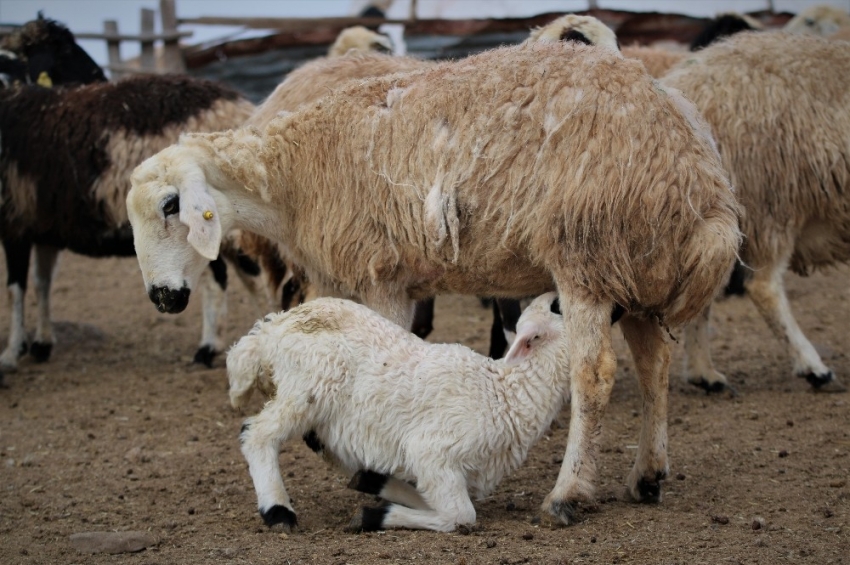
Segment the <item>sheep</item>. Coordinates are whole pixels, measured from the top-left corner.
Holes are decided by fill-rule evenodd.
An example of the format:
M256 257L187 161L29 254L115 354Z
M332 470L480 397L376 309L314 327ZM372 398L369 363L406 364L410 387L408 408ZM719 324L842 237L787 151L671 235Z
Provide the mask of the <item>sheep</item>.
M657 47L634 45L622 47L623 56L641 61L650 75L656 78L660 78L673 67L687 57L689 53L682 51L674 51Z
M48 359L54 341L49 313L50 285L59 251L64 248L91 256L132 255L134 250L124 202L132 169L147 157L177 140L182 131L211 131L238 126L253 112L253 106L233 91L212 83L183 77L142 76L115 83L99 83L71 88L48 89L33 85L0 91L0 177L3 205L0 220L0 236L5 250L12 308L11 329L7 347L0 356L0 369L14 371L20 354L26 352L23 307L31 248L35 245L35 287L38 300L38 325L30 352L38 362ZM223 292L205 304L203 341L197 355L209 356L222 349L222 337L215 327L216 316L224 311ZM225 284L225 272L221 261L213 265L216 282L205 278L207 288Z
M608 48L612 51L619 53L620 47L615 33L596 17L571 14L566 14L541 27L535 28L530 32L528 41L574 41L590 45L596 45Z
M352 26L341 31L334 42L329 49L328 54L329 57L341 56L353 51L365 51L382 52L388 54L393 54L393 46L390 38L383 34L374 32L362 26Z
M106 82L106 77L100 67L76 42L73 33L63 25L51 19L44 18L40 11L37 19L26 23L18 29L0 40L0 48L14 54L26 65L29 83L39 83L43 86L77 84L86 84L96 82Z
M826 37L850 27L850 15L846 11L833 6L825 5L816 5L805 8L785 24L783 29L787 32L820 36Z
M623 59L603 49L575 43L533 43L495 49L455 62L443 62L427 70L372 79L338 89L316 103L273 120L262 132L248 127L224 133L183 135L178 143L142 163L134 172L126 204L146 290L157 308L175 313L183 309L207 258L217 255L221 234L237 227L282 243L323 294L357 298L403 328L409 326L415 300L440 293L523 296L558 290L569 342L572 413L568 445L557 484L544 501L544 509L563 523L571 523L576 504L593 496L601 416L608 401L616 367L608 321L618 304L626 313L620 323L635 358L644 405L640 447L627 485L635 500L658 501L667 471L666 408L669 349L663 328L681 326L705 309L730 269L740 241L737 204L708 129L693 106L679 93L654 83L639 62Z
M744 31L760 31L764 29L763 24L751 16L735 12L729 12L720 14L710 21L690 44L689 50L693 52L698 51L718 41L723 38L731 36Z
M850 87L850 52L839 42L780 32L743 33L696 53L686 63L672 70L662 81L665 86L677 88L696 104L712 128L725 166L745 211L740 220L745 240L740 252L743 264L747 266L746 291L774 334L788 345L795 375L806 379L814 390L845 390L798 327L784 290L783 275L787 268L800 275L850 259L850 203L846 191L850 177L850 101L846 94ZM712 392L729 388L725 376L713 369L708 344L708 309L686 330L687 354L685 379Z
M518 320L518 338L504 360L494 361L458 344L430 344L364 306L348 300L321 298L284 313L269 315L233 346L226 356L232 406L242 408L256 387L272 398L258 415L246 419L240 439L258 497L260 515L269 526L281 523L286 529L296 525L296 515L281 478L277 455L281 444L293 437L306 437L352 478L352 488L389 497L390 505L379 508L364 507L352 524L363 531L402 527L450 531L475 522L475 510L469 497L470 490L479 498L489 495L505 475L517 468L560 410L569 389L567 361L562 342L563 320L558 310L557 293L552 292L535 299ZM407 495L403 500L391 495L396 489Z

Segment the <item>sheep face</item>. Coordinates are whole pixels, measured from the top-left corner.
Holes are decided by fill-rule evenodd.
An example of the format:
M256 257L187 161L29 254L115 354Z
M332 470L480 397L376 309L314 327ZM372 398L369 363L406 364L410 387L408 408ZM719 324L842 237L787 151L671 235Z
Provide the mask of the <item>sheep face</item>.
M538 297L524 310L517 323L517 330L516 337L505 357L505 362L510 365L515 365L525 360L535 351L544 345L558 340L564 328L563 319L560 311L558 294L554 292L549 292Z
M134 244L148 295L160 312L179 313L187 306L191 289L195 287L207 263L217 257L221 238L221 225L216 205L202 171L197 165L174 158L179 148L171 147L142 163L134 172L131 179L131 188L127 198L128 216L133 229Z

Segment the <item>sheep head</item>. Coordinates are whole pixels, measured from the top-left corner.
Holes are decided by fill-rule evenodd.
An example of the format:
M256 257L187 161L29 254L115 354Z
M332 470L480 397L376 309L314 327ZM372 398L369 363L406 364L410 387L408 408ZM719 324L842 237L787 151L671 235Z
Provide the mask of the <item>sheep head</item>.
M557 341L560 337L564 327L563 320L559 307L559 300L557 292L549 292L538 297L524 310L517 323L517 330L516 337L505 357L505 362L510 365L517 365L528 358L543 345Z
M217 204L193 149L175 145L146 160L136 168L131 178L131 188L127 198L128 216L133 229L134 243L148 295L160 312L179 313L187 306L190 293L208 262L217 258L222 235L222 226Z

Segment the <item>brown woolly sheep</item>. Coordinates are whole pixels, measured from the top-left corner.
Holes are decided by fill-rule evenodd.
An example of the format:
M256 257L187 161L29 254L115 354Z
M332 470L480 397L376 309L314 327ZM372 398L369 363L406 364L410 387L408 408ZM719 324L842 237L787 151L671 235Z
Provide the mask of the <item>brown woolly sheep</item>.
M843 390L792 317L782 278L788 268L800 275L850 259L850 95L850 50L839 42L830 42L820 38L779 32L744 33L700 51L665 76L661 83L681 90L696 104L710 125L739 200L744 208L740 226L745 237L740 259L752 270L745 284L747 292L775 335L789 345L796 375L803 377L816 389ZM709 390L721 390L727 386L726 378L712 367L708 345L708 310L687 333L688 357L686 379Z
M558 480L543 508L565 524L572 521L576 503L593 499L601 418L608 403L616 366L609 324L619 304L625 312L620 324L634 356L644 408L637 458L626 483L635 500L658 501L667 471L666 407L670 353L663 328L686 323L705 309L726 277L740 242L736 203L708 131L693 106L679 92L660 87L638 62L573 42L535 43L492 50L460 61L442 63L424 71L361 81L343 88L298 111L273 120L262 132L247 127L227 133L184 135L176 145L147 160L134 171L127 205L146 289L159 309L181 311L207 259L217 254L222 234L233 228L247 229L282 243L323 292L356 298L403 327L409 324L416 298L442 293L523 296L557 289L566 327L564 346L569 353L572 403L569 440Z
M846 11L833 6L825 5L815 5L807 8L798 13L795 17L788 21L783 29L788 32L826 37L830 36L845 28L850 28L850 14Z
M624 47L622 49L623 56L632 59L640 60L644 65L651 76L659 78L665 75L669 70L680 62L690 54L685 51L673 51L661 48L633 45Z

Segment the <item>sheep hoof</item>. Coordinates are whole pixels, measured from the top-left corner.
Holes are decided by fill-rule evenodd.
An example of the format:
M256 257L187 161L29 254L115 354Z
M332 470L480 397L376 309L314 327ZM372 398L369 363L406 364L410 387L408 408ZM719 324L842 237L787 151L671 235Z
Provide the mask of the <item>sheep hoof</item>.
M297 525L297 518L294 512L287 508L281 505L275 505L265 511L260 511L261 516L268 527L271 528L277 526L281 527L284 531L289 532Z
M30 354L36 362L41 363L48 361L51 355L53 344L48 342L33 342L30 347Z
M821 374L819 375L812 372L798 375L799 377L803 378L813 387L813 391L820 392L846 392L847 388L836 379L831 371L829 371L825 374Z
M352 477L348 485L348 488L364 493L379 496L386 483L389 476L372 471L366 470L362 470L356 472Z
M637 502L646 503L658 503L661 501L662 495L661 481L666 478L666 473L661 472L657 472L654 480L643 478L639 480L636 486L638 495Z
M217 353L211 346L207 345L201 347L197 350L193 359L193 363L202 364L210 368L212 368L213 360Z
M688 383L704 390L707 395L714 394L719 394L727 392L732 396L737 396L737 392L733 387L722 381L718 381L710 382L703 377L698 378L700 379L689 379Z
M546 508L544 505L544 510L558 522L563 525L569 525L577 521L577 503L565 501L561 501L559 502L551 502Z
M384 519L389 510L389 506L375 508L369 507L363 507L360 513L356 514L349 523L347 530L353 533L376 531L385 529L383 526Z

